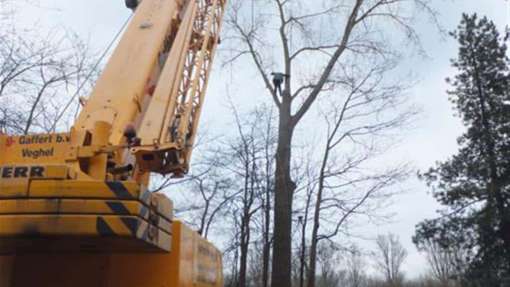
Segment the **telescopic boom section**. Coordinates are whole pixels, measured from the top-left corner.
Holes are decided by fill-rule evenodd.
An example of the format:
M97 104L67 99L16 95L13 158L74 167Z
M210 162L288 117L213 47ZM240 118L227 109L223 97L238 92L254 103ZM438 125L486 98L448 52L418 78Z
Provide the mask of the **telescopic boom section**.
M129 147L129 153L115 152L113 157L92 160L86 165L89 170L93 169L95 161L99 166L107 164L110 170L122 171L127 165L134 167L135 179L152 172L180 176L187 172L198 125L213 59L219 41L219 34L227 0L144 0L139 2L133 19L100 78L90 98L84 107L73 129L72 144L79 147L90 145L90 134L101 134L101 123L107 123L111 131L103 131L108 135L103 144L115 147ZM104 175L100 175L91 175L99 179Z
M185 10L183 22L175 37L174 46L169 52L159 82L155 89L152 100L148 107L140 127L141 146L133 149L141 168L163 174L172 173L177 176L187 172L190 158L195 140L200 116L212 63L217 45L219 41L219 34L225 7L225 0L203 0L195 2Z

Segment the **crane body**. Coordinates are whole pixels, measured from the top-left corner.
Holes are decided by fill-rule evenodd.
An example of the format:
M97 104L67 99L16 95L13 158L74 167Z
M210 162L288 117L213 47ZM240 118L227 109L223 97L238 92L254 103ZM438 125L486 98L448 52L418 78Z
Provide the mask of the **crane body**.
M134 10L134 15L123 36L69 132L13 136L0 134L0 287L56 286L153 287L222 286L221 254L214 246L173 217L173 202L163 194L153 193L148 189L150 174L155 173L179 177L187 173L211 67L219 38L226 0L127 0L126 4Z

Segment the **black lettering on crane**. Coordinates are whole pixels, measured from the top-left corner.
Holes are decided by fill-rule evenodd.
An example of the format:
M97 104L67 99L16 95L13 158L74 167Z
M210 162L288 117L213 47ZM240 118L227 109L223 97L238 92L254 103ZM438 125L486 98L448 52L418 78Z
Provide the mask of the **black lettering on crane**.
M14 177L17 178L26 178L28 177L28 173L29 169L28 167L16 167L14 170Z
M0 178L4 179L21 178L45 178L45 167L41 166L0 166Z
M30 177L40 177L38 178L44 177L44 168L39 166L32 166L30 172Z
M2 178L11 178L12 176L13 171L13 167L4 167L2 170Z

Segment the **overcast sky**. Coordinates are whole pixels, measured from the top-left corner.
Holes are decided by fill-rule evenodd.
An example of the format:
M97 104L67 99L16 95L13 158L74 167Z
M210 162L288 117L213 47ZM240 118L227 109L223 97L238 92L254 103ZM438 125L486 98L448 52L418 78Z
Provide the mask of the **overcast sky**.
M457 50L456 42L451 39L442 39L431 25L424 22L417 27L429 59L418 57L407 64L420 80L411 93L413 101L424 110L415 127L396 151L392 155L396 161L403 160L413 162L417 169L424 170L432 166L434 162L446 159L457 150L456 138L462 133L462 127L458 119L453 117L453 111L445 92L447 88L444 79L454 73L448 60L456 56ZM39 0L39 6L44 8L24 7L20 11L23 25L28 26L35 25L48 28L57 27L65 27L77 33L99 52L104 49L131 12L124 7L124 1L120 0L109 1L99 0ZM390 224L378 226L368 226L363 231L368 238L381 233L393 232L399 235L410 253L404 270L411 276L418 276L423 272L425 264L424 258L416 250L411 241L415 225L421 220L434 217L438 207L425 186L413 178L404 185L408 192L395 198L392 210L396 215ZM463 12L485 15L496 22L502 32L504 26L510 24L510 2L503 0L437 0L434 5L441 12L440 21L447 30L455 29ZM220 71L218 64L212 77L202 120L215 129L228 126L229 116L217 117L222 114L228 114L225 104L226 85L230 84L232 70ZM250 80L258 75L247 73L240 73L245 80L231 95L235 102L247 109L253 103L267 100L261 92L261 88ZM360 243L366 250L374 247L371 242L364 241Z

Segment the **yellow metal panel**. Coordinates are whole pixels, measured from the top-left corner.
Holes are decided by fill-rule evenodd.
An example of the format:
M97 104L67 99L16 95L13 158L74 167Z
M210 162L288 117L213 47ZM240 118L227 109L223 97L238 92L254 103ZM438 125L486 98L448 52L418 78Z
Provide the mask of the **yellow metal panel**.
M135 264L142 258L138 255L118 255L112 256L110 270L109 279L107 287L152 287L156 286L169 287L194 287L198 286L193 283L193 278L195 275L193 269L195 257L195 243L198 238L198 234L183 225L179 222L175 222L173 229L173 235L172 250L169 255L149 255L143 258L143 264ZM126 270L135 270L139 273L134 273L126 274ZM219 284L213 286L217 287L224 286Z
M75 214L79 214L126 215L144 215L142 217L148 219L148 212L139 212L143 209L149 210L140 203L135 201L115 201L75 199L50 199L31 199L5 200L0 203L0 214L10 214L14 215L19 214L55 214L59 213L66 214L72 213ZM109 206L110 203L115 203L122 204L122 207L118 208Z
M134 182L119 182L87 181L69 180L63 181L37 180L33 180L30 185L30 197L41 197L45 198L49 197L56 198L85 198L118 199L123 199L130 200L139 199L147 203L150 198L150 194L148 191L141 189L139 185Z
M155 206L157 211L164 216L169 220L173 220L173 214L174 206L172 201L165 195L158 193L154 193L152 194L151 195L151 206Z
M44 166L45 170L43 177L43 178L48 179L66 179L68 175L68 167L66 166Z
M194 270L194 280L195 286L200 287L211 287L216 286L222 280L222 276L221 255L215 247L204 239L197 236L196 243L195 251Z
M29 199L5 200L0 203L0 215L17 215L30 214L34 215L41 214L56 214L67 215L65 214L102 215L137 216L154 224L157 224L158 227L169 233L171 232L171 222L166 219L167 216L162 217L145 206L140 202L134 201L100 200L68 199L53 199ZM171 214L172 210L166 210L164 214Z
M13 198L26 197L28 194L28 179L13 179L9 180L0 180L0 199L7 198Z
M55 164L64 163L64 159L68 149L70 137L69 133L62 133L60 134L44 134L21 136L13 136L5 137L0 142L0 163L13 165L14 164L27 164L34 165L43 163L44 164Z
M124 238L134 240L141 240L156 246L164 250L170 251L171 245L171 235L135 216L116 216L110 215L106 216L86 215L4 215L0 217L0 238L17 238L21 239L26 238L40 239L49 238L66 238L70 237L74 238L78 241L82 238ZM0 247L7 246L7 250L2 252L9 252L9 244L5 243L10 241L0 240ZM143 253L143 248L138 250ZM14 246L18 246L15 242Z
M121 222L119 218L114 216L110 217L105 216L103 217L84 215L61 215L5 215L0 217L0 224L2 227L0 230L0 236L4 237L15 236L51 236L64 235L99 236L103 233L106 234L110 232L118 236L132 236L132 230ZM97 223L100 218L108 222L111 231L101 231ZM133 226L137 228L139 220L133 216Z
M16 179L4 180L0 179L0 198L23 198L27 197L34 198L66 199L94 199L127 200L139 200L156 211L168 220L172 220L173 216L173 203L165 195L156 193L152 194L134 182L114 182L92 181L60 180L33 180L29 183L27 179ZM62 166L48 167L47 176L56 177L62 176L67 173L66 168ZM26 192L30 185L30 193Z
M155 193L151 193L134 182L117 182L87 181L64 180L66 181L50 180L33 180L30 185L30 197L35 198L64 198L95 199L107 199L138 200L142 201L147 205L153 206L158 212L168 220L172 220L173 216L173 203L164 195Z
M12 282L10 285L0 285L0 287L106 287L106 284L110 255L84 254L39 254L25 255L19 254L11 264L13 265ZM4 258L0 258L1 265Z
M156 254L139 253L125 254L32 254L18 255L14 261L9 257L0 257L0 265L8 274L11 269L12 283L7 285L2 285L0 280L0 287L32 287L37 286L80 287L89 287L93 286L104 287L223 287L223 280L220 273L215 283L205 284L193 279L198 275L194 268L194 260L203 260L201 255L197 255L197 249L199 237L197 233L184 226L179 221L173 227L172 251L168 253ZM201 253L212 253L206 257L220 257L219 252L213 248L206 252L203 249ZM217 268L221 269L221 263L217 263Z

